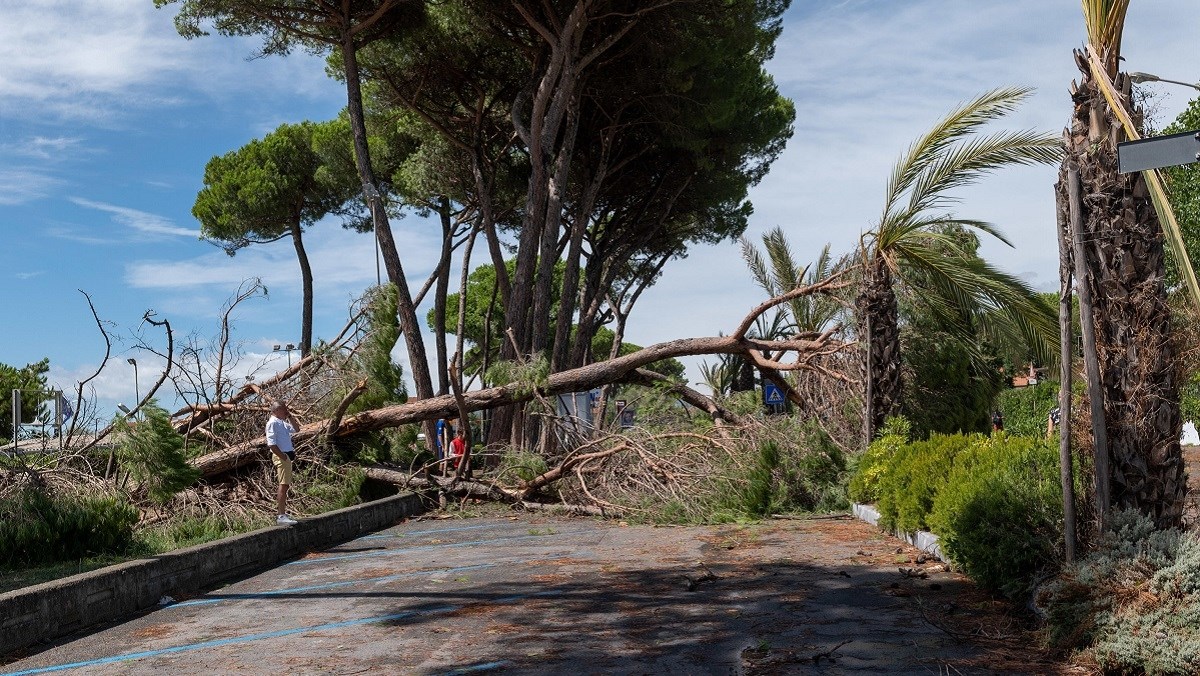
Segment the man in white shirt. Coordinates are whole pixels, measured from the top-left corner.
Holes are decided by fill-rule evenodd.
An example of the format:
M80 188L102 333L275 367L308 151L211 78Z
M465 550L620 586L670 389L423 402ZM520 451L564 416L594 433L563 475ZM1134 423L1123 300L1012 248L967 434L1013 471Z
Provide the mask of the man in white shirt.
M292 436L301 426L284 402L276 402L271 409L271 416L266 423L266 441L272 454L272 461L276 469L276 473L279 484L276 499L277 525L290 525L298 523L286 513L288 492L292 479L292 467L295 456L292 440Z

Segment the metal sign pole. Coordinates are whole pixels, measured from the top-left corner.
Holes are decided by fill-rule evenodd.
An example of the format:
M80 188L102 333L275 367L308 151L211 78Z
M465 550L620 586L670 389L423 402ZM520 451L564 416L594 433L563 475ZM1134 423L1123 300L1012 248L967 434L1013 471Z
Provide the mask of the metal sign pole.
M17 450L18 432L21 422L21 391L18 389L12 389L12 435L13 453L16 454Z
M55 419L55 431L58 438L59 451L63 451L63 436L62 432L63 422L63 412L62 408L63 398L63 393L59 390L55 390L51 392L54 397Z

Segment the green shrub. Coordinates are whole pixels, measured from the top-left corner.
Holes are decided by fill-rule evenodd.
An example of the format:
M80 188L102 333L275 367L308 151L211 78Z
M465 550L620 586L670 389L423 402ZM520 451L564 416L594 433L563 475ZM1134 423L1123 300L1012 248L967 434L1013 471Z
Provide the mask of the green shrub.
M999 394L998 406L1004 418L1005 431L1011 435L1034 437L1045 437L1049 411L1058 406L1058 396L1059 386L1057 382L1041 382L1031 387L1006 389Z
M1064 571L1040 596L1048 611L1047 627L1051 643L1059 648L1084 648L1106 673L1125 674L1183 675L1200 673L1200 538L1194 533L1184 533L1173 529L1156 531L1150 519L1135 512L1116 512L1112 517L1110 529L1095 552Z
M818 425L808 420L781 417L773 422L779 437L788 439L786 445L777 440L765 439L752 451L753 457L743 470L734 469L732 479L719 482L714 488L717 494L715 518L723 522L753 520L775 513L845 510L849 505L845 489L846 459L844 454Z
M915 442L899 447L889 460L877 483L878 499L876 504L881 517L880 526L910 532L928 528L927 518L932 509L935 497L950 476L955 456L962 452L974 440L984 438L979 435L951 435L933 434L928 440Z
M740 496L740 504L736 505L737 510L752 516L759 517L770 514L774 505L775 472L780 462L780 452L775 443L768 441L759 446L756 462L749 471L746 482Z
M777 511L806 511L829 512L849 509L849 501L846 488L848 462L845 454L814 421L800 421L794 435L796 442L791 448L792 452L783 454L780 479L782 492Z
M986 588L1016 597L1027 592L1029 583L1039 571L1054 561L1057 545L1061 541L1062 504L1056 444L1045 440L1001 434L990 438L975 438L970 447L955 457L953 470L937 494L928 521L944 552L972 578Z
M886 470L891 459L901 447L909 443L911 436L911 426L904 417L889 417L885 421L878 438L869 445L867 449L858 459L848 487L849 499L859 503L875 503L879 497L879 480Z
M16 567L77 560L88 556L120 552L126 549L132 541L133 528L139 518L138 510L123 499L102 495L80 496L56 496L35 488L26 488L0 500L0 566Z

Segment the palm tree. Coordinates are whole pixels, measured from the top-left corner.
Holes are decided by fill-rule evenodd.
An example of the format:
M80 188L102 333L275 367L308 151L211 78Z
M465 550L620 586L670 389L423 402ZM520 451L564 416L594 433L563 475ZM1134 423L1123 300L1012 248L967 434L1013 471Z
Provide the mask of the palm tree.
M1092 295L1096 355L1108 448L1106 476L1097 476L1098 485L1108 484L1107 506L1137 509L1154 518L1160 528L1179 525L1186 491L1186 474L1179 443L1181 423L1178 401L1179 385L1175 350L1170 335L1170 314L1164 281L1164 232L1150 195L1157 187L1153 176L1148 183L1143 174L1118 174L1116 144L1138 133L1141 115L1129 103L1130 81L1119 69L1121 40L1129 0L1083 0L1089 54L1078 51L1074 55L1082 76L1072 95L1074 109L1058 186L1060 203L1066 204L1074 175L1081 193L1080 208L1066 220L1080 227L1075 236L1092 244L1084 249L1084 283Z
M835 265L830 253L830 246L826 244L816 260L810 266L798 267L782 228L777 227L762 235L763 247L762 252L746 238L741 239L742 254L756 283L771 297L779 296L800 286L813 284L827 278L840 268L840 264ZM837 318L843 307L837 300L825 294L812 294L793 299L781 307L786 313L785 318L790 321L786 328L793 333L822 331Z
M980 135L980 127L1014 110L1031 91L1024 88L1005 88L989 92L959 107L914 142L893 168L887 187L884 211L876 227L864 235L861 243L862 287L855 301L859 319L860 340L864 343L865 403L864 430L869 440L887 416L897 409L901 393L899 316L896 292L897 284L908 286L916 299L944 324L945 329L969 347L977 340L978 332L1018 332L1048 358L1057 323L1051 309L1025 284L966 252L950 231L956 226L979 230L1010 244L991 224L954 215L947 210L957 201L948 192L973 183L992 170L1005 166L1057 162L1061 155L1059 138L1027 130Z

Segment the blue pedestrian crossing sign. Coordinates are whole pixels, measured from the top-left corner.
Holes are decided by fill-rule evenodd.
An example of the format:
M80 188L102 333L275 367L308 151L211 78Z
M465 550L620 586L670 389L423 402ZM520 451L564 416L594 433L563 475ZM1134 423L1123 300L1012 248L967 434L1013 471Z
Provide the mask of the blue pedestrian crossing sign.
M775 384L771 382L764 382L764 403L767 405L784 405L785 399L782 390Z

